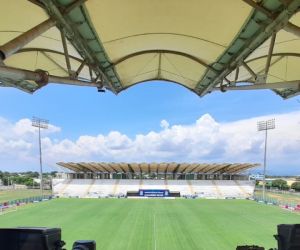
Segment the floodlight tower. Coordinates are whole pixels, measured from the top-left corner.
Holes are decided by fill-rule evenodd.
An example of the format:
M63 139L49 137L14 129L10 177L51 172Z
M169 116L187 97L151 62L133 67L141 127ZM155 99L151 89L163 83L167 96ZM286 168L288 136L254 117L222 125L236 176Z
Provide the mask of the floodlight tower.
M48 129L48 127L49 121L47 120L36 117L33 117L32 120L32 126L37 127L39 132L39 146L40 164L40 186L41 194L43 194L43 175L42 158L41 139L41 128L44 129Z
M264 166L263 175L263 199L265 202L265 186L266 180L265 182L266 170L266 166L267 148L267 140L268 130L273 129L275 129L275 119L268 119L270 120L260 121L257 123L257 127L258 131L265 131L265 139L264 156L264 163L263 168Z

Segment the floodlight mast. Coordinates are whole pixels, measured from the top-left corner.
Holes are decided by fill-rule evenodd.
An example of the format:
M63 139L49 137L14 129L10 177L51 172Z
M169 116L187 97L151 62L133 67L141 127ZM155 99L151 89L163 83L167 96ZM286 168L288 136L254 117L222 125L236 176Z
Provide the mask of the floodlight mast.
M37 117L33 117L32 120L32 125L33 127L37 127L39 132L39 149L40 167L40 188L42 196L43 194L43 172L42 157L41 140L41 128L44 129L48 129L49 120L43 119Z
M275 118L263 121L261 121L257 122L257 127L258 131L265 131L265 139L264 156L264 163L263 168L264 166L263 173L263 201L265 201L265 186L266 182L265 178L266 174L266 167L267 149L267 140L268 130L273 129L275 129Z

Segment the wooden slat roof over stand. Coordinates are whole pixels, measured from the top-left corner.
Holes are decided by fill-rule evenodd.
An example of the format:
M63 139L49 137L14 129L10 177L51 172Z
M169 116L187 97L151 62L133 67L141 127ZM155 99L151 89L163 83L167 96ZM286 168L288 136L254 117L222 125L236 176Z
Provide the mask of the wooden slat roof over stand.
M220 164L180 163L123 163L106 163L102 162L98 163L94 162L82 162L78 163L68 162L59 162L56 164L74 172L78 172L85 173L89 172L96 173L132 173L132 170L137 174L143 173L148 174L150 169L150 173L175 173L180 174L193 173L216 174L238 174L250 169L254 168L259 166L259 164L247 163L224 163ZM176 168L173 167L169 168L171 166L176 166Z

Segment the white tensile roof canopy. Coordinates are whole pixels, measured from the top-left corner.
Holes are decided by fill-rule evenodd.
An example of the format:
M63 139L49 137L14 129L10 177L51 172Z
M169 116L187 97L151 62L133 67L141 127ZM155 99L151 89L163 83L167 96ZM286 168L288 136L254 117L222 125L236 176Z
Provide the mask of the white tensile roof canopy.
M300 16L299 12L300 0L190 0L186 1L176 0L124 0L120 1L108 0L0 0L1 7L0 26L0 86L15 87L31 93L50 83L57 83L97 87L99 91L110 90L116 94L138 83L157 79L178 83L201 96L216 90L226 91L230 90L271 89L285 99L300 94L300 71L298 67L300 60Z

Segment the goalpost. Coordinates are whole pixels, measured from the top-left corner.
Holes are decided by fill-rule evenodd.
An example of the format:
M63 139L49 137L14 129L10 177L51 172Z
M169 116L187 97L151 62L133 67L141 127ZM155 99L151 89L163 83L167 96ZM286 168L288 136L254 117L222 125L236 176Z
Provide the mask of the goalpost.
M7 214L5 213L13 212L17 211L17 205L15 204L11 205L5 206L0 206L0 215Z

